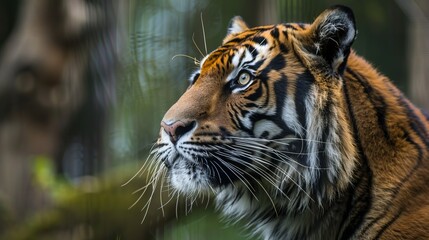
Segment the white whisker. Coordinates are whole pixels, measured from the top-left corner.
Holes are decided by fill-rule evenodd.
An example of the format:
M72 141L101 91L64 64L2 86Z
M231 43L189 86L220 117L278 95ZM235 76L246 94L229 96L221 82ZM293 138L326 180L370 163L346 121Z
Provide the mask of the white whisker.
M156 145L156 143L154 143L151 147L149 151L150 152L151 152L146 159L145 163L142 166L128 181L121 185L121 187L123 187L127 185L142 172L145 167L145 166L149 159L152 155L152 150Z
M269 165L275 167L275 169L281 173L296 186L297 186L299 190L303 192L307 197L314 202L316 202L315 201L299 184L282 169L274 165L271 164L273 163L266 162L266 160L253 155L251 155L244 153L239 153L253 160L255 160L255 163L265 168L264 169L269 172L268 173L264 173L261 168L258 167L251 164L249 164L245 165L251 169L255 169L258 174L266 180L284 196L290 200L289 196L286 195L275 183L275 182L270 179L268 174L271 173L274 177L278 177L274 171L265 166L265 165ZM230 159L233 159L238 162L244 165L246 164L246 162L236 157L237 156L229 155L225 154L224 156ZM298 174L301 178L302 176L298 170L291 166Z
M224 161L223 160L223 164L224 164L230 168L232 169L236 169L238 171L242 172L246 174L250 177L255 180L255 181L261 188L265 193L271 203L276 214L276 216L278 216L278 212L273 199L272 199L270 195L263 185L255 178L251 175L240 169Z
M177 194L176 205L176 209L175 207L176 212L175 210L176 218L177 220L178 218L178 210L179 196L180 198L179 194Z
M163 173L161 177L161 181L159 193L160 202L160 206L163 217L165 217L165 214L163 206L164 206L163 201L163 190L162 192L164 185L164 181L167 171L163 171Z
M206 55L208 54L207 46L206 37L204 24L203 20L202 11L200 15L200 16L202 28L203 36L204 43Z
M275 178L279 177L273 170L269 169L266 165L272 165L270 164L265 164L268 162L262 161L259 158L255 163L262 167L259 167L248 163L243 160L236 157L232 155L227 154L223 154L223 156L229 159L231 159L241 164L246 166L250 169L254 170L269 183L273 186L279 191L287 198L289 197L282 191L282 190L277 187L274 181ZM269 174L270 173L274 175L271 178ZM287 178L288 176L284 173ZM254 157L256 156L252 156L250 157Z
M196 57L194 57L184 54L177 54L173 56L171 60L173 60L177 57L183 57L188 58L193 60L195 65L199 66L200 62Z
M298 156L301 155L309 155L309 153L304 153L302 147L299 152L294 152L279 150L273 148L263 144L255 142L256 141L250 140L245 140L245 138L241 138L242 141L237 141L235 146L242 146L249 149L257 149L267 151L275 154L283 160L290 161L294 163L303 168L313 169L318 170L329 170L329 168L324 168L314 167L303 165L304 164L298 162L294 159L289 156L285 155L285 153L292 154L294 154ZM268 157L272 158L272 157L266 154L261 152L263 154ZM318 152L322 152L324 151L320 151ZM247 145L242 145L245 144Z

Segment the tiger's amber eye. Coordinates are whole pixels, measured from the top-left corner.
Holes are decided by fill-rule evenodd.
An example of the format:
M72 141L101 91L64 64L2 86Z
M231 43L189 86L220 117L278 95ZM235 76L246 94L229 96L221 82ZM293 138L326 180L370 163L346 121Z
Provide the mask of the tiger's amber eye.
M243 86L246 85L250 82L251 78L250 74L246 72L242 72L244 73L241 73L239 77L237 82L239 82L237 83Z

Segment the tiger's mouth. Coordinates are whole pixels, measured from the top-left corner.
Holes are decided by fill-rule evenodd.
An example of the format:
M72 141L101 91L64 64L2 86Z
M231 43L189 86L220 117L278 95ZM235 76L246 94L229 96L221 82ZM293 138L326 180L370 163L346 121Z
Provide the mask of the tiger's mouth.
M190 158L179 153L176 153L173 161L164 161L164 165L167 166L169 179L172 186L181 192L188 193L195 193L207 190L211 188L219 188L233 183L237 181L246 181L246 178L251 174L246 172L248 164L252 164L250 159L241 157L241 162L233 161L225 157L225 153L219 152L217 154L213 153L205 156L195 156Z

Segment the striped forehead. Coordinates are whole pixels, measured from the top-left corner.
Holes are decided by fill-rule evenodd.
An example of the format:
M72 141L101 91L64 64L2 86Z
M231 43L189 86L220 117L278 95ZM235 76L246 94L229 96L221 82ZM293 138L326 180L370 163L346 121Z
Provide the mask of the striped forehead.
M236 52L232 55L231 60L232 70L230 74L226 78L227 82L235 78L242 69L252 70L253 71L257 71L256 64L262 60L266 59L268 57L269 51L268 53L269 48L268 44L263 45L257 44L253 44L251 48L247 47L242 47L238 48Z
M225 52L225 50L246 48L247 46L251 46L255 48L262 53L268 53L268 48L267 46L276 44L272 41L289 39L287 35L295 32L297 33L306 31L310 25L301 23L286 23L284 24L272 25L253 28L245 31L241 33L237 34L232 37L227 37L227 41L220 47L211 53L207 55L202 59L200 65L202 69L208 59L210 64L214 62L216 58L220 56L219 51ZM243 54L244 50L240 51L236 51L240 56Z
M210 65L216 65L216 63L220 63L227 68L228 76L226 77L226 81L229 81L234 78L242 69L246 69L256 71L255 64L265 59L269 56L270 52L270 40L258 34L257 36L250 36L245 39L243 39L238 43L233 46L230 42L221 47L208 55L201 61L200 65L201 69L206 68ZM225 62L228 62L228 66L225 66Z

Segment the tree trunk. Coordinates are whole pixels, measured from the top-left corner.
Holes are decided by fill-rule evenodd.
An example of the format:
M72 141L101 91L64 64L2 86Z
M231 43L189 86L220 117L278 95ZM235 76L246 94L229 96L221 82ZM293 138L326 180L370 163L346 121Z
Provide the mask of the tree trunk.
M425 0L396 0L398 4L410 20L408 46L409 50L408 62L409 70L409 94L414 103L416 104L427 112L429 112L429 98L427 92L429 88L429 67L428 69L429 57L429 1Z
M35 160L40 159L56 160L62 155L68 139L73 138L72 134L80 124L76 124L77 119L82 122L98 121L93 133L99 134L90 138L101 139L103 123L103 115L95 115L105 111L97 111L100 107L92 111L94 115L85 115L87 119L81 116L95 94L92 90L97 88L91 75L95 65L101 66L102 72L111 74L102 81L107 87L113 78L114 57L100 58L93 49L103 50L114 56L112 49L107 49L105 42L110 42L114 45L114 38L105 38L114 24L115 15L109 14L116 9L110 1L58 0L28 0L23 2L17 27L3 48L0 58L0 201L10 208L17 222L50 205L50 195L34 180ZM96 90L103 92L95 97L109 96L109 88ZM104 104L109 101L102 99Z

